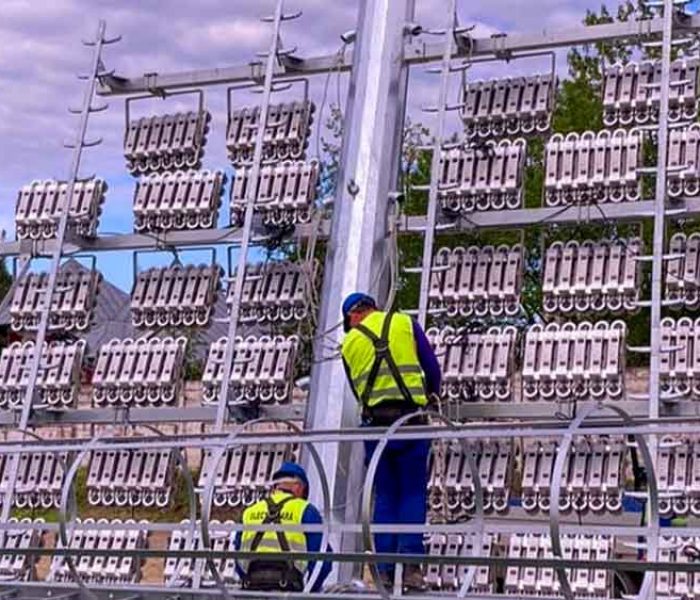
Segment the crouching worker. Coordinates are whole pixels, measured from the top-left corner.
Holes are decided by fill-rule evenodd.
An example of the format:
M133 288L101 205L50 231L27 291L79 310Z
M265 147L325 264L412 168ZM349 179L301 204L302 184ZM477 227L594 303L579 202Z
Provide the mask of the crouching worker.
M303 591L306 576L311 576L316 562L286 560L278 555L272 557L271 553L304 552L320 552L322 532L284 531L265 531L245 530L236 534L235 544L236 550L259 553L261 557L250 560L237 560L236 569L245 589L260 591ZM273 474L271 494L243 511L242 525L282 525L293 526L322 524L322 519L318 509L308 501L309 483L304 468L294 463L286 462ZM319 591L331 571L332 563L325 560L312 591Z

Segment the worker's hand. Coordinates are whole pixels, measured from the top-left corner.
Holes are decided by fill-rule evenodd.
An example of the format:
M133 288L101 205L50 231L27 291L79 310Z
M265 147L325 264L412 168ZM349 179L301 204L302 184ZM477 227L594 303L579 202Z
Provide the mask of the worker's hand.
M441 398L440 398L439 394L435 393L430 393L428 396L428 407L434 408L437 409L440 405Z

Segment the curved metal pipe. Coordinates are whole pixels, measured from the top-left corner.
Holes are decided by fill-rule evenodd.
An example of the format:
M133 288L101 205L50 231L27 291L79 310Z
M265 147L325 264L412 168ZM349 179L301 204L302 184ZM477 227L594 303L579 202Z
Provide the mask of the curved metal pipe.
M218 467L227 452L241 444L235 444L236 438L250 426L263 423L274 423L283 424L298 433L304 431L292 421L279 419L262 418L240 424L232 434L228 436L212 454L210 471L205 484L201 501L201 517L200 528L202 544L205 548L212 548L209 528L211 520L211 508ZM330 493L327 476L320 456L313 443L308 442L309 449L320 478L323 498L323 528L321 544L321 550L327 548L330 534L331 507L330 502ZM216 584L225 600L231 599L222 576L213 559L207 556L205 562ZM323 562L318 560L303 590L308 593L313 587L320 574Z
M410 421L419 416L428 416L442 422L450 429L456 429L456 425L452 421L440 414L432 411L418 411L402 417L394 422L387 430L375 449L367 469L361 503L361 518L362 532L365 552L369 554L376 553L371 528L371 515L372 499L376 474L380 460L393 434ZM476 527L478 540L474 545L473 558L481 558L484 542L484 516L483 493L478 468L470 445L461 439L460 444L466 452L467 460L471 471L474 489ZM376 563L372 562L370 566L370 572L378 592L384 600L390 600L391 595L382 582ZM457 598L465 598L470 587L477 570L475 566L470 566L466 574Z
M599 403L585 408L571 423L562 438L555 461L550 492L550 533L553 556L563 560L561 541L559 498L563 471L574 437L578 435L587 435L580 432L581 426L591 415L606 410L611 410L621 417L625 425L630 425L632 420L629 414L618 406ZM648 559L655 561L657 556L659 527L658 491L653 461L644 437L636 433L634 436L648 474L650 520L648 525L649 533L647 539ZM574 600L574 595L569 582L565 567L554 567L561 586L561 593L568 600ZM653 587L655 579L655 573L647 571L644 576L638 599L643 600L647 598Z
M110 434L116 427L112 426L107 433L93 437L83 449L72 463L69 469L64 468L65 480L62 486L58 514L58 538L62 546L66 548L70 547L67 525L71 524L71 538L73 526L77 517L77 504L74 486L76 476L82 462L88 453L94 450L95 446L108 439ZM176 447L176 459L182 468L187 488L191 521L185 550L193 550L194 531L196 518L196 496L192 476L180 449ZM77 570L72 556L65 555L64 560L73 579L80 589L92 600L99 600L95 593L87 587L86 583ZM126 423L125 426L132 427L143 427L161 436L165 435L151 425ZM71 515L68 517L69 503Z

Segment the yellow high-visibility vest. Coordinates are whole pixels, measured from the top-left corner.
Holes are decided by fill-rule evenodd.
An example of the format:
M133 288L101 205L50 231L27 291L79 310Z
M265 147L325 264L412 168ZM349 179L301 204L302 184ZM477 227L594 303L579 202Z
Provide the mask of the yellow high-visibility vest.
M243 514L242 521L243 525L279 524L284 525L301 525L304 512L309 502L284 491L276 490L266 499L261 500L246 509ZM243 530L241 538L241 550L262 553L283 552L287 551L296 552L306 552L307 548L305 533L300 531L278 532L247 531ZM303 575L307 566L306 561L294 561L294 565ZM239 563L242 569L247 572L250 561L241 559ZM271 503L278 511L276 515L269 512Z
M354 388L360 401L366 406L373 407L388 401L410 401L419 406L425 406L427 402L423 373L418 357L411 318L405 314L376 311L368 315L359 326L354 328L345 336L342 346L342 355L348 367Z

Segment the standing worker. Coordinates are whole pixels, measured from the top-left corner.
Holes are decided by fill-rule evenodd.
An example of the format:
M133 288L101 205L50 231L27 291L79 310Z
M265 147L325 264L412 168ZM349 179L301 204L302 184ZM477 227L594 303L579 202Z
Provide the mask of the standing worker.
M236 569L245 590L298 592L304 589L305 575L310 575L314 571L315 562L284 560L277 556L269 556L270 553L299 552L320 552L322 538L322 532L284 531L243 531L236 534L235 545L236 550L260 553L260 558L251 560L237 560ZM322 524L322 518L317 508L308 501L309 485L307 475L302 467L292 462L286 462L273 474L272 481L273 488L270 495L244 510L242 519L243 525L265 525L272 524L293 526ZM319 591L331 571L332 563L325 560L312 591Z
M426 406L430 398L439 397L441 377L438 361L420 325L405 314L378 311L374 298L362 293L353 293L346 298L342 307L346 335L342 344L343 361L351 387L361 406L363 425L388 427L403 416ZM389 441L378 465L375 481L375 496L374 523L425 524L430 443L426 440ZM392 534L375 535L376 551L382 553L424 554L422 533ZM410 589L425 589L421 565L409 564L404 569L403 585ZM382 563L377 565L383 584L393 586L394 565ZM377 446L377 442L367 441L365 447L367 465Z

